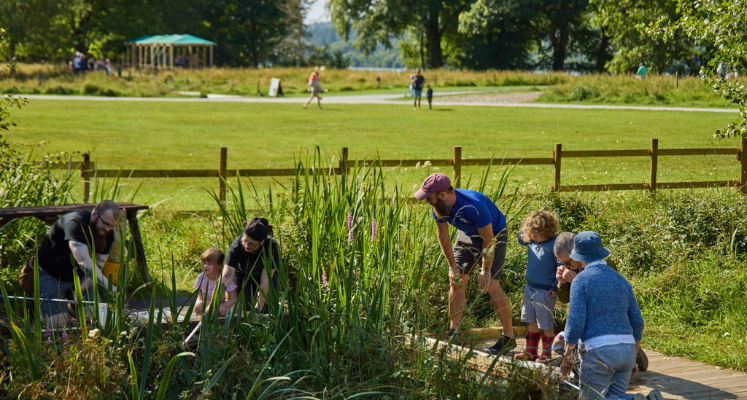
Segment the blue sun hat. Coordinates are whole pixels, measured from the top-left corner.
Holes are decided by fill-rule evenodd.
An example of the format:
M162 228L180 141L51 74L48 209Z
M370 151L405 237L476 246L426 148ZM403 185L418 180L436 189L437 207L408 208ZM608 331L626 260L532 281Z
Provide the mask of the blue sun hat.
M570 258L576 261L585 262L591 262L604 259L609 256L610 252L603 246L601 238L599 234L593 231L585 231L578 234L574 239L574 248L570 255Z

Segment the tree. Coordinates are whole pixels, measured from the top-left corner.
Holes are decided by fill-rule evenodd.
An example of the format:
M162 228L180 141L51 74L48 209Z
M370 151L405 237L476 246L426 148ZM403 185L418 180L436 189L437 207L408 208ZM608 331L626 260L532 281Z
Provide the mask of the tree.
M379 44L389 48L391 35L399 36L412 28L415 33L421 28L424 32L426 43L427 65L431 68L440 68L445 64L442 49L442 37L450 30L456 30L459 14L468 8L473 0L390 0L386 1L372 0L330 0L329 4L332 20L343 39L347 40L351 27L355 28L355 44L367 54L375 50Z
M64 0L53 2L46 0L0 0L0 24L5 30L3 42L8 54L8 61L20 55L25 59L29 54L32 61L38 58L49 59L55 51L46 51L36 57L32 49L43 43L48 48L60 44L59 38L62 33L63 38L65 32L60 32L60 25L55 25L52 21L59 20L65 10L71 5L70 1Z
M0 129L8 131L11 126L15 126L15 122L10 120L10 110L14 108L20 108L26 104L26 98L18 98L12 95L4 95L0 96ZM0 43L4 43L7 39L5 35L6 31L2 28L0 28ZM8 145L5 141L0 141L0 147ZM12 60L9 66L11 70L15 69ZM2 70L0 67L0 81L2 81Z
M540 5L541 14L544 18L545 22L545 28L552 47L552 70L557 71L563 71L569 44L571 39L570 34L573 25L580 25L583 14L587 11L588 5L588 0L544 0Z
M720 62L728 63L730 69L734 71L743 71L747 65L747 38L744 34L744 28L747 24L747 9L742 2L710 0L700 0L696 2L676 0L676 18L669 15L660 16L655 22L650 24L645 31L652 39L669 43L688 39L713 50L713 58L700 69L700 77L724 98L740 106L739 118L722 129L717 130L714 136L721 137L738 136L747 137L747 91L739 79L724 79L714 72Z
M462 37L453 38L458 43L454 47L460 64L466 67L474 69L527 69L533 67L529 54L530 48L536 45L538 38L541 34L539 26L536 22L538 1L530 0L523 2L516 2L508 0L477 0L470 8L459 17L459 26L458 30Z
M310 36L304 20L309 8L316 0L285 0L281 5L281 10L285 13L287 24L287 30L285 36L281 38L278 44L275 48L275 53L287 54L292 56L296 63L297 68L301 67L305 53L311 48L307 41Z
M640 62L644 62L650 70L662 73L679 61L689 59L693 56L695 49L693 41L685 37L680 37L668 41L648 35L641 29L662 16L668 20L675 20L679 18L675 0L591 0L593 16L592 23L600 27L604 33L610 35L615 49L614 57L606 66L611 72L620 73L632 73Z

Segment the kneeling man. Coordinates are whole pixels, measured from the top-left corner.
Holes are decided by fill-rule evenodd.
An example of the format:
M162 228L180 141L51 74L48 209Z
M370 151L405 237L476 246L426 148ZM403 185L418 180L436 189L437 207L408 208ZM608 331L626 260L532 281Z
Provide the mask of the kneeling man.
M92 300L93 273L97 274L97 284L104 288L108 288L108 281L101 271L106 261L114 239L114 229L118 223L119 211L117 203L105 199L91 210L72 212L63 215L53 223L38 250L40 299L65 299L75 288L73 274L77 274L80 279L82 291L86 299ZM60 307L65 303L51 302L42 302L41 311L50 327L63 327L67 322L67 307ZM95 263L92 259L95 254Z

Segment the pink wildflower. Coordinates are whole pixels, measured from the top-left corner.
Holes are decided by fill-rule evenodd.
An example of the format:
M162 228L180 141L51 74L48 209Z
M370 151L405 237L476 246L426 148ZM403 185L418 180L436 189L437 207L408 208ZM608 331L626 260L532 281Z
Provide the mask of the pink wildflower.
M323 273L322 278L322 283L324 288L328 287L328 281L326 276L327 275Z
M51 344L52 343L51 339L49 339L45 341L45 344Z
M375 239L377 229L376 220L374 219L372 219L371 234L371 240L372 242L376 240Z
M353 217L351 213L349 211L348 216L348 232L349 232L348 236L348 240L351 245L352 243L354 238L353 227Z

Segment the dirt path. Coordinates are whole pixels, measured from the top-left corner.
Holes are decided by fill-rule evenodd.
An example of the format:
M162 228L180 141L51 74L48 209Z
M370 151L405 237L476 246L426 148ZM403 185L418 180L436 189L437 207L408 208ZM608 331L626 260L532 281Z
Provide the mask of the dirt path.
M435 97L433 103L434 107L449 106L477 106L500 107L543 108L597 110L601 109L610 110L670 111L681 112L698 112L739 113L739 109L721 108L698 108L655 106L592 105L580 104L557 104L533 103L531 96L539 96L539 92L525 92L505 94L461 95L465 92L451 92L456 96ZM21 95L31 101L35 99L73 101L92 101L125 102L141 101L148 102L229 102L252 103L284 103L302 105L307 98L266 98L231 96L220 96L212 98L146 98L124 97L72 96L50 95ZM402 98L400 94L375 95L354 95L344 96L326 95L322 101L322 105L331 104L375 104L400 105L404 107L412 106L412 100L406 101L395 101ZM449 92L439 93L444 96Z
M500 94L502 93L469 95L447 96L435 99L440 103L447 102L451 104L462 104L462 103L470 105L485 104L508 104L525 103L535 101L541 96L542 92L536 91L529 92L523 92Z

